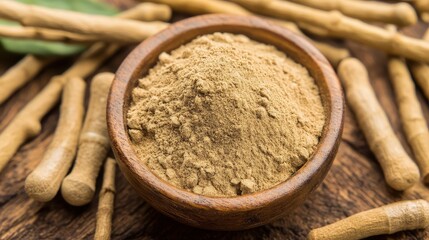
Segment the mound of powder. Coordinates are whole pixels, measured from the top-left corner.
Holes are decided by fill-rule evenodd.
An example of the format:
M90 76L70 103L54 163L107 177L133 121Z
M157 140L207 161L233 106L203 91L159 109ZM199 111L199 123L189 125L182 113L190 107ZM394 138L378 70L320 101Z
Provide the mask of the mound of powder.
M157 176L176 186L201 195L227 197L245 194L270 188L288 179L309 159L319 141L326 117L318 88L314 80L303 66L295 62L274 47L251 40L247 36L225 33L216 33L201 36L171 52L171 54L163 53L159 56L159 61L139 83L132 93L131 105L127 115L127 123L133 146L142 163L147 165Z

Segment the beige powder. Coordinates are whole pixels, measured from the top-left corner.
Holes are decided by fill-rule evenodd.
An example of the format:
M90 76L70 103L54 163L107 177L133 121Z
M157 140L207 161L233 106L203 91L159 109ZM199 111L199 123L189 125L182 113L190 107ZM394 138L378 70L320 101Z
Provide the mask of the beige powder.
M326 118L317 85L306 69L286 56L274 47L250 40L247 36L224 33L216 33L199 37L175 50L170 54L162 53L156 66L150 70L148 75L140 80L138 86L133 90L131 106L127 115L127 122L131 139L138 156L157 176L178 187L200 194L211 196L235 196L267 189L288 179L305 163L314 151L318 143Z

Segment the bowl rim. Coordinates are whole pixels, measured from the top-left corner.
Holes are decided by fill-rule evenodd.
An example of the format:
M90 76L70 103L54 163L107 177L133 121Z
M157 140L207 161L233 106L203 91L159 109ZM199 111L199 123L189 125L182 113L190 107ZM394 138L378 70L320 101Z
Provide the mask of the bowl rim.
M170 200L202 209L214 209L225 212L230 211L241 212L265 206L275 201L280 200L302 189L312 176L316 175L324 163L331 165L333 160L329 160L330 153L336 149L343 128L344 100L342 89L336 74L331 65L319 51L304 38L280 26L274 25L259 17L251 16L240 16L221 14L210 14L188 18L177 22L162 31L140 43L126 58L117 70L108 98L107 113L107 121L109 134L114 151L120 156L116 161L121 161L121 165L126 167L138 180L139 184L143 183ZM127 131L126 119L127 89L130 81L137 77L135 72L145 55L157 50L156 46L161 40L173 39L172 31L177 34L194 31L204 27L215 25L221 26L226 23L234 24L238 27L252 27L269 31L296 45L302 52L310 57L319 68L329 93L326 100L323 104L328 104L330 108L321 137L316 149L304 165L293 175L288 179L268 189L249 194L231 197L212 197L196 194L177 187L158 177L144 164L140 162L131 144Z

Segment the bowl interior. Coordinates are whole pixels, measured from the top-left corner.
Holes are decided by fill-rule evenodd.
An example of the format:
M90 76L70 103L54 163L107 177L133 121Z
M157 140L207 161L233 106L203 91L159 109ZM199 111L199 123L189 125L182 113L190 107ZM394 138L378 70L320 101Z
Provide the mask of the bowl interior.
M135 185L144 183L150 185L154 194L162 194L171 199L176 199L203 208L207 207L228 210L242 210L250 208L260 207L278 199L302 190L312 177L320 177L320 183L325 175L318 172L322 165L331 165L332 160L327 157L338 145L338 139L342 131L343 113L343 96L337 77L331 66L322 54L305 39L281 27L255 17L245 17L223 15L196 17L179 22L167 29L143 42L128 56L118 70L109 99L108 113L109 131L114 145L118 154L122 156L118 161L135 174L136 179ZM225 32L245 35L254 40L275 46L289 57L307 68L320 90L323 104L327 118L320 141L317 148L308 161L288 180L269 189L251 194L234 197L210 197L198 195L176 187L154 175L144 164L140 162L133 149L127 133L126 116L130 102L132 89L136 86L139 79L147 74L148 70L156 64L159 54L173 50L186 43L198 36L216 32ZM247 205L242 204L242 199L246 199ZM199 17L201 21L197 21ZM312 190L317 186L313 186Z

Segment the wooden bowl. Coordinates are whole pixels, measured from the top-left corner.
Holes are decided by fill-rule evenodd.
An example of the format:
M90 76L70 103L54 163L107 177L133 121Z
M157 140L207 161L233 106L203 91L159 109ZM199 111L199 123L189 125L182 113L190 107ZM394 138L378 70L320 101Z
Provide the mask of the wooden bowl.
M246 229L266 224L282 216L286 215L303 202L316 187L322 182L330 167L338 149L343 125L343 109L344 101L341 87L334 71L323 55L305 39L283 28L256 17L221 15L207 15L191 18L175 23L167 29L141 43L124 61L119 68L112 86L108 101L107 118L109 132L114 152L120 168L128 181L147 202L161 212L181 222L200 228L216 230L235 230ZM169 52L190 41L200 35L209 34L215 32L226 32L242 34L260 42L273 45L307 68L319 87L322 95L322 101L328 116L323 130L323 134L316 150L307 163L303 166L288 180L270 189L243 196L217 198L198 195L176 187L157 177L139 159L134 151L127 133L126 120L126 114L129 106L131 91L137 84L138 79L147 74L148 70L156 64L159 54L163 52Z

